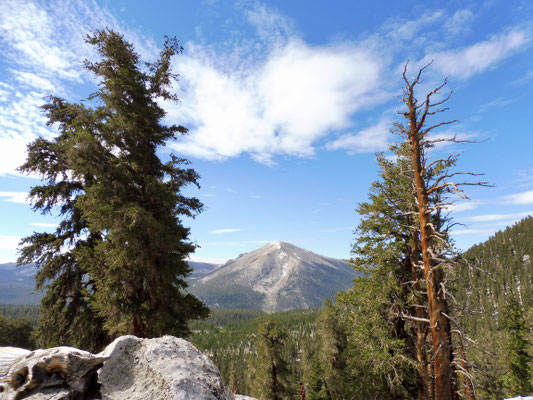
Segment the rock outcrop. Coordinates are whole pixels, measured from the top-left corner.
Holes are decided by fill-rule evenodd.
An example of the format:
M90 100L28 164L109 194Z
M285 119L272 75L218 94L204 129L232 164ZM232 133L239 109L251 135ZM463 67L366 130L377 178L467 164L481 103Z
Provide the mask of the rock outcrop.
M169 336L165 336L155 339L140 339L134 336L124 336L117 339L98 355L109 358L98 372L98 380L101 385L102 399L117 400L173 399L178 400L194 399L217 400L233 400L233 396L229 390L224 384L218 370L212 361L191 344L185 340Z
M10 347L0 347L0 400L9 400L27 399L36 400L45 399L62 400L96 398L96 372L107 358L103 356L96 356L88 352L69 347L58 347L49 349L32 351Z
M32 351L8 347L0 348L0 400L93 400L97 399L108 400L255 400L247 396L233 395L223 381L217 368L209 358L190 343L185 340L170 336L152 339L141 339L134 336L124 336L117 339L102 352L96 355L73 348L63 347Z

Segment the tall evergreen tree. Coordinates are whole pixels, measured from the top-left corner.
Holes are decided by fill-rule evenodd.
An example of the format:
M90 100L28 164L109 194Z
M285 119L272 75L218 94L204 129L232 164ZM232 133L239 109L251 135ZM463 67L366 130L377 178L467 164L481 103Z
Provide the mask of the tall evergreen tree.
M504 310L503 322L504 328L507 333L507 353L508 371L504 378L505 389L508 395L517 396L523 396L530 395L533 391L531 358L529 348L531 345L529 338L530 337L524 316L522 307L515 294L509 294L506 306Z
M40 287L47 285L47 294L43 302L44 313L39 330L43 332L55 326L61 335L54 334L46 341L79 344L86 348L98 346L106 340L105 335L135 334L144 338L165 334L183 335L188 332L186 320L207 315L207 309L199 300L184 291L187 285L184 279L191 271L185 259L196 247L188 240L189 230L182 225L181 217L195 215L203 208L198 199L186 197L180 192L185 185L197 184L198 174L187 166L188 161L172 155L169 162L163 163L156 153L167 141L187 132L183 126L165 126L161 122L166 112L157 104L158 99L177 100L168 88L175 77L170 70L170 59L182 50L176 39L167 39L158 60L144 69L132 46L114 31L101 30L86 38L95 47L102 59L96 62L85 61L85 65L100 81L99 90L89 98L94 105L72 104L53 96L44 107L50 125L58 124L59 136L50 141L39 139L29 146L28 160L20 169L25 172L42 174L48 184L31 189L35 209L48 212L58 205L64 218L54 234L35 234L25 239L20 262L35 262L39 268L37 283Z
M289 381L287 383L288 373L287 363L283 355L283 348L286 337L286 333L272 320L267 320L259 326L256 345L257 357L255 367L255 394L262 400L280 400L288 398L290 391Z
M340 399L346 397L346 387L345 371L346 367L345 352L347 345L347 335L343 325L330 299L327 299L324 303L324 308L316 323L316 332L319 339L318 356L318 360L323 371L323 376L322 378L323 384L322 392L326 399Z
M455 123L456 121L439 121L430 126L429 119L447 110L443 104L448 101L452 93L447 96L436 99L443 87L448 83L445 79L442 84L425 94L422 101L417 100L417 88L421 81L421 76L429 64L419 70L416 76L411 79L407 78L407 64L402 75L405 83L402 100L406 107L402 114L408 124L396 124L397 130L402 137L411 161L410 167L413 187L416 191L416 207L418 218L418 224L420 257L422 261L427 297L427 310L429 318L429 330L432 344L431 349L432 366L434 377L430 391L436 400L449 400L458 398L458 382L456 369L464 367L454 362L454 349L452 341L452 322L446 289L446 270L450 267L453 254L453 247L448 238L449 221L441 216L447 211L453 197L467 198L460 187L467 185L487 186L487 182L472 182L464 180L464 176L476 176L477 174L454 170L459 156L453 153L443 157L431 159L430 153L438 143L463 143L455 137L445 138L434 136L435 129ZM473 390L469 390L469 398L474 398ZM458 334L463 335L459 328Z
M377 155L380 178L372 184L368 201L359 205L358 211L362 218L356 232L356 240L352 251L354 267L366 275L355 280L353 289L337 296L337 312L344 317L349 331L349 342L350 362L365 360L370 367L365 370L362 364L352 366L352 370L363 369L358 381L365 384L358 384L359 390L365 390L360 396L366 396L373 392L383 397L398 398L406 397L424 399L428 398L428 362L426 350L427 316L424 306L425 302L420 264L415 209L410 170L405 146L393 145L390 149L396 157L389 159L381 153Z

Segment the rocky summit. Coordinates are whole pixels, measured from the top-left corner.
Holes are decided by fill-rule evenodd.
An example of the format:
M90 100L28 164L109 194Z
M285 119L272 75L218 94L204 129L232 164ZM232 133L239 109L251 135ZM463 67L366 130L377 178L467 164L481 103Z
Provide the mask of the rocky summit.
M337 292L352 287L354 278L357 274L345 261L319 255L286 242L272 242L254 251L241 255L236 259L232 260L194 282L189 290L212 308L254 308L269 312L320 307L326 298L333 298Z

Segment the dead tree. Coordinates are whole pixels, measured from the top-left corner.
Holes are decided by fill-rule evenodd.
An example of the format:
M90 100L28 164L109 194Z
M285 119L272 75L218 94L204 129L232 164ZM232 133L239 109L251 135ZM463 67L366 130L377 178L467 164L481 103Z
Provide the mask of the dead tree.
M398 125L400 133L404 139L410 155L419 223L419 240L427 297L427 312L429 316L429 330L431 341L431 351L430 368L434 374L434 381L428 383L429 396L437 400L454 400L458 398L458 383L451 334L451 325L449 309L446 295L444 266L450 261L446 255L450 248L447 236L448 227L442 226L438 221L445 221L440 218L441 213L454 202L448 200L453 195L466 198L460 186L469 185L487 185L486 182L457 182L453 180L464 175L476 176L478 174L451 171L457 160L457 153L432 161L428 161L428 150L443 142L456 143L465 143L456 137L444 138L436 138L431 135L436 128L451 124L458 121L446 121L427 126L427 118L448 110L443 105L451 98L452 91L445 97L434 101L448 81L445 81L426 95L424 101L419 102L415 96L415 88L421 81L422 74L429 64L419 70L417 75L410 80L406 76L407 64L404 69L403 76L405 84L402 100L407 107L406 111L400 113L408 120L408 126ZM418 341L422 338L421 331L424 327L418 324Z

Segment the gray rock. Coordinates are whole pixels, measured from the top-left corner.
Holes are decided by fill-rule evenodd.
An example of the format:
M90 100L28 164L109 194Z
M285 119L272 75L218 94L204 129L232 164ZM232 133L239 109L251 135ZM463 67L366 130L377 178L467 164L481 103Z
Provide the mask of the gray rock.
M214 364L208 357L187 341L170 336L152 339L140 339L134 336L124 336L117 339L97 356L109 358L98 372L98 380L101 385L102 398L108 400L190 400L194 399L203 400L234 400L233 396L229 390L224 384L218 370Z
M43 399L56 400L66 400L78 398L91 392L91 384L98 368L103 364L105 358L96 356L90 353L70 347L57 347L48 349L31 351L10 347L0 347L0 400L14 400L23 399L39 400Z

